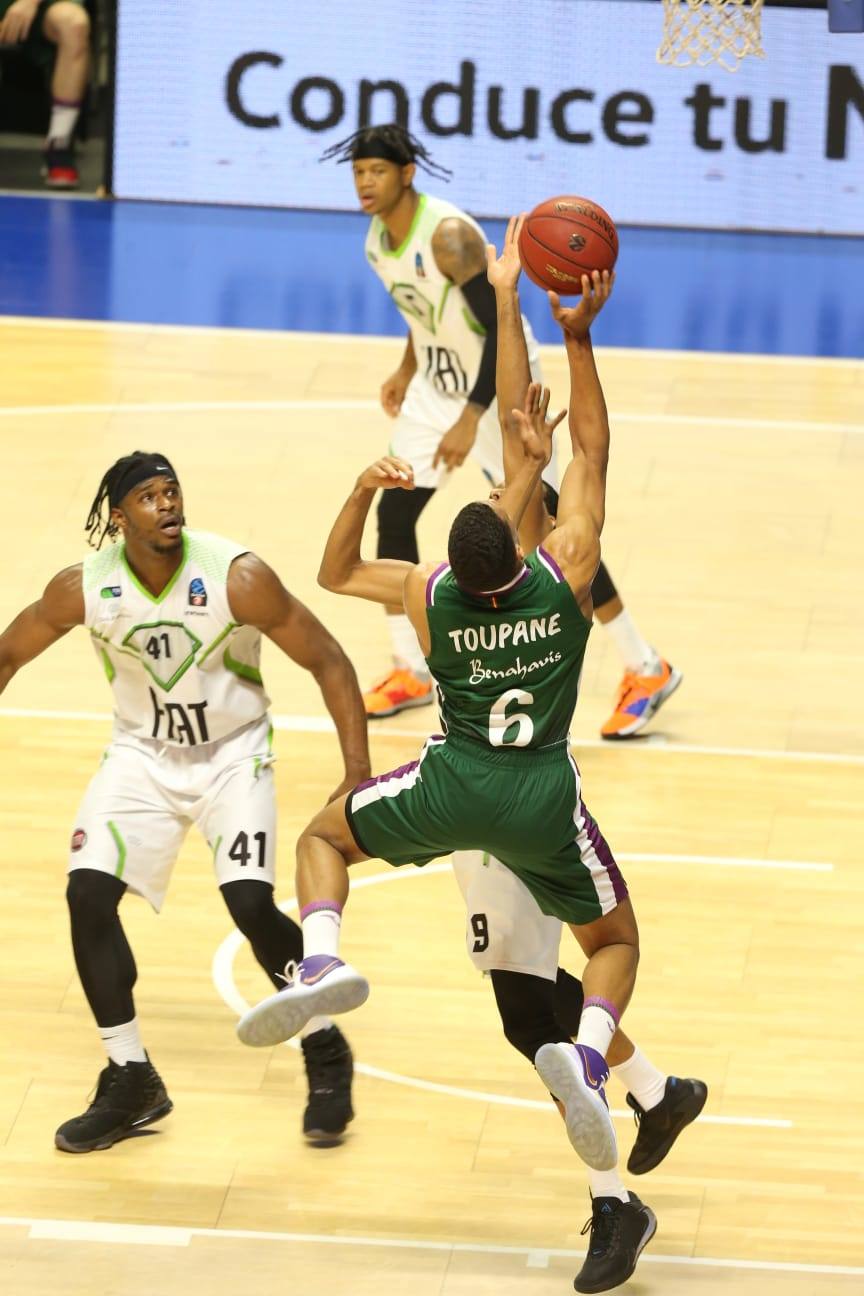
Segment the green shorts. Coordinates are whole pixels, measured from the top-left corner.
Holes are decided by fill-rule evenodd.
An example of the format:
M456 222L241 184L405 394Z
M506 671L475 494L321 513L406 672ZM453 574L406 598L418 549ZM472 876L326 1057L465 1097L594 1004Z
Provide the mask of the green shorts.
M483 850L496 857L523 881L543 913L577 925L589 923L614 909L627 895L627 887L606 842L581 799L579 771L565 743L543 751L491 750L462 737L430 737L418 760L358 785L349 795L345 811L359 849L396 866L412 863L419 866L455 850Z
M16 48L27 57L29 61L46 70L52 67L56 54L56 45L45 37L43 30L43 23L46 10L60 0L42 0L26 40L14 47L4 46L4 49ZM0 0L0 19L2 19L15 0ZM83 7L86 0L69 0L67 1Z

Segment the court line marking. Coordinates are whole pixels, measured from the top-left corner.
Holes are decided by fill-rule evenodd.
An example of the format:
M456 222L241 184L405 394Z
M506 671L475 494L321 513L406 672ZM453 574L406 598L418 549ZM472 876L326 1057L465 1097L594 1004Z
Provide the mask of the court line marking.
M354 1072L405 1087L495 1105L549 1112L549 1100L534 1100L472 1090L425 1080L355 1062ZM211 974L214 986L226 1005L240 1016L250 1007L237 988L233 972L235 956L245 942L245 937L235 927L215 951L211 964ZM449 861L406 872L394 869L352 880L351 892L367 887L396 882L405 882L452 871ZM792 1120L774 1118L721 1116L709 1114L696 1119L706 1124L784 1129L793 1128ZM628 1120L633 1117L629 1109L610 1109L611 1116ZM290 897L278 906L285 912L297 909L296 897ZM289 1047L299 1049L299 1040L286 1041Z
M864 766L864 755L852 753L812 752L776 749L754 749L669 742L661 735L650 735L627 744L613 743L594 737L571 737L571 745L578 753L579 749L626 750L630 753L640 752L745 758L854 765ZM0 718L51 720L111 724L112 713L55 709L0 707ZM328 717L293 714L272 714L274 729L302 733L335 733L335 725ZM435 727L422 730L383 728L372 728L375 737L425 740Z
M263 338L280 341L343 342L361 346L388 343L402 348L404 334L356 334L337 332L329 333L279 328L247 328L238 326L174 324L157 321L141 321L81 319L71 317L0 315L2 323L22 327L69 329L76 328L86 331L113 329L130 332L157 332L191 334L207 337L223 333L240 337ZM737 352L601 345L595 351L623 357L672 358L698 362L765 363L787 366L829 367L834 366L857 370L861 363L856 357L777 354L753 352ZM552 343L539 343L541 355L561 357L562 346ZM21 196L20 192L10 191L11 196Z
M382 412L379 401L368 399L338 399L297 398L278 400L229 400L166 402L125 402L0 406L0 417L45 416L55 414L71 415L128 414L169 414L225 412L284 412L308 410L324 410L366 412ZM838 422L643 412L609 411L612 423L631 423L639 425L696 426L715 428L754 429L783 432L832 432L844 435L864 435L864 423L842 423Z
M106 1222L4 1217L0 1218L0 1227L28 1229L28 1240L45 1240L188 1247L193 1238L222 1239L342 1247L352 1247L422 1251L449 1254L470 1254L524 1256L529 1268L547 1268L551 1259L584 1260L584 1251L546 1247L513 1246L468 1242L451 1242L417 1239L373 1237L218 1228L123 1224ZM838 1276L864 1276L864 1267L679 1255L666 1255L643 1252L639 1263Z

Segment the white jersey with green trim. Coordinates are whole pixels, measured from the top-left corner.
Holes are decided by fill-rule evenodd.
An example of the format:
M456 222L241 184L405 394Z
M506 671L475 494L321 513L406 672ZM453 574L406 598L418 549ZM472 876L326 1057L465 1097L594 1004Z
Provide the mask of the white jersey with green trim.
M129 566L122 543L88 556L83 563L84 620L114 693L117 730L182 748L224 739L267 713L269 703L260 674L260 632L252 626L240 626L232 617L227 594L227 579L231 561L249 548L209 533L183 530L183 561L163 591L156 597L143 587Z
M386 226L379 217L372 218L365 244L366 257L409 325L418 366L417 378L426 379L440 394L465 400L476 381L486 330L474 317L460 289L441 272L436 264L431 244L435 229L445 219L458 218L477 230L485 245L486 235L474 219L446 200L421 193L411 227L402 244L391 250Z

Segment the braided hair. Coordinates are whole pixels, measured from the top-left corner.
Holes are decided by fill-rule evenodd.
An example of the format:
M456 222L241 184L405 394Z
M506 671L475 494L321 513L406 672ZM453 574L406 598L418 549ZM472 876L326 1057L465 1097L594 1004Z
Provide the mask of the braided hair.
M362 157L381 157L402 166L414 163L436 178L448 181L453 172L434 161L424 145L403 126L394 123L380 126L367 126L359 129L345 139L327 149L321 156L320 161L334 160L338 163L352 162Z
M111 518L111 510L118 506L128 491L143 480L158 474L168 476L176 480L174 469L163 454L135 450L131 454L121 457L105 472L92 502L85 526L89 545L99 550L107 535L113 542L120 528ZM107 516L104 510L107 502Z

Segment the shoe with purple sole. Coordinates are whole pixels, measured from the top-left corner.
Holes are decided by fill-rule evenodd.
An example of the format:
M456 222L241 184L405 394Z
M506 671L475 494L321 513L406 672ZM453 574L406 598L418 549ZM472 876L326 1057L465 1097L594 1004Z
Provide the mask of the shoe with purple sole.
M567 1132L572 1146L589 1167L598 1170L610 1170L617 1164L617 1141L606 1100L603 1086L609 1075L608 1067L601 1053L589 1046L560 1043L547 1043L539 1049L535 1058L535 1067L552 1095L564 1106Z
M286 969L288 979L285 987L248 1010L239 1020L236 1033L242 1042L253 1047L267 1047L283 1042L297 1034L312 1017L334 1015L355 1009L365 1002L369 994L369 983L354 969L337 957L330 955L313 955Z

